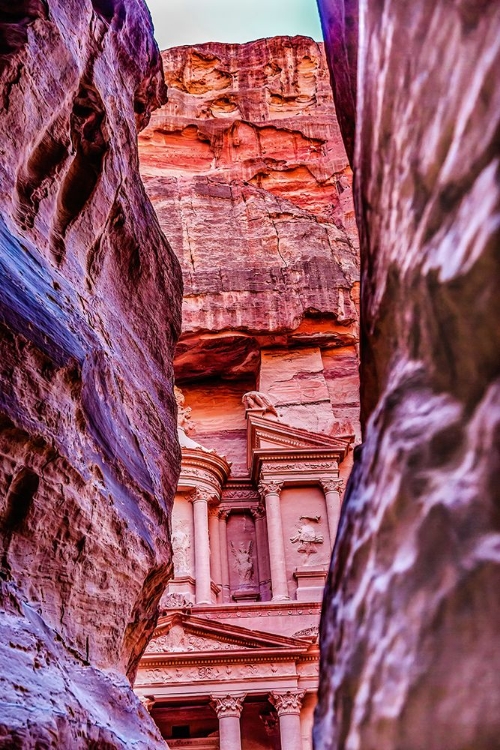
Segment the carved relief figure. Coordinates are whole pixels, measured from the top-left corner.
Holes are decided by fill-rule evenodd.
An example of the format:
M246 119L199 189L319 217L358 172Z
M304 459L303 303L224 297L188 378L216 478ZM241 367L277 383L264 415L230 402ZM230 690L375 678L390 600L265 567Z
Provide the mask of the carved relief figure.
M243 395L242 400L246 410L259 410L265 413L270 413L277 416L276 410L271 400L267 394L257 391L250 391Z
M207 449L188 436L188 433L193 432L196 426L191 417L191 408L185 405L185 399L184 395L180 389L174 386L174 394L178 409L177 423L178 437L181 448L196 449L201 450L207 453L213 453L216 451Z
M234 559L234 567L242 584L250 584L254 582L254 565L252 556L253 544L252 540L247 543L240 541L237 548L232 541L231 544L231 548Z
M297 552L305 555L305 565L309 564L310 555L317 553L316 545L324 543L324 537L316 532L313 523L319 523L320 516L309 517L307 516L301 516L299 520L306 522L297 527L297 532L293 537L289 537L292 544L298 543Z
M171 539L174 561L175 576L189 575L190 571L190 566L189 553L191 541L189 532L187 530L187 524L185 521L177 524L173 530Z

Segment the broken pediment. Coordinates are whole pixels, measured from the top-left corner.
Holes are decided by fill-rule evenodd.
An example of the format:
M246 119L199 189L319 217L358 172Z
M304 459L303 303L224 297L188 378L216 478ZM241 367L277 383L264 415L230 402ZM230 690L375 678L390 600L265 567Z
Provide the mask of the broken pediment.
M350 446L354 440L354 436L333 437L328 435L314 433L287 425L250 412L247 416L247 431L248 465L253 478L257 479L263 461L321 461L325 464L325 468L337 468L346 456Z

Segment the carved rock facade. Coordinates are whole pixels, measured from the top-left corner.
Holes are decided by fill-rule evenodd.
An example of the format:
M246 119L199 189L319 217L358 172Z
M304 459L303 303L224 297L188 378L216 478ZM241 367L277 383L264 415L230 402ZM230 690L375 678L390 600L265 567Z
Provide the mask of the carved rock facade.
M353 443L359 439L357 361L357 245L353 234L350 172L337 123L322 46L300 37L265 40L244 45L209 44L163 52L170 102L156 113L140 140L141 168L150 197L182 266L185 284L183 331L175 360L182 428L195 425L182 442L182 468L173 510L174 574L162 601L164 608L151 643L140 664L135 688L139 696L154 701L151 713L171 747L232 750L270 748L309 750L318 673L317 631L321 598L341 508L341 485L350 471Z
M337 57L335 38L347 37L347 50L359 49L359 85L354 158L357 215L361 238L363 292L361 381L364 443L350 481L331 569L322 625L322 668L320 700L316 723L316 750L420 749L485 750L499 745L500 652L498 648L499 598L491 594L500 587L499 467L500 385L499 233L500 193L498 178L500 107L500 7L497 2L388 2L383 5L359 1L359 46L356 0L321 0L339 109L353 93L345 83L356 79L352 55ZM352 114L344 124L348 135L354 132ZM329 22L342 18L336 30Z
M166 97L159 56L145 5L137 0L100 0L19 2L0 12L1 58L0 265L0 487L1 602L0 641L0 744L5 747L65 747L148 748L164 746L156 728L133 694L125 675L133 676L142 651L154 627L158 601L171 567L166 523L180 464L175 430L171 356L179 329L181 280L177 262L165 240L139 178L136 134Z

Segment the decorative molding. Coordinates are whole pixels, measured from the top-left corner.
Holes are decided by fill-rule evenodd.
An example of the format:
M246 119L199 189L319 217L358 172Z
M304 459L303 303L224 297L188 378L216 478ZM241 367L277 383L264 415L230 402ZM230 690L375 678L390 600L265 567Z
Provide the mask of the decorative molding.
M210 704L214 709L219 719L231 716L239 718L242 711L245 695L241 695L233 696L235 695L218 696L212 695Z
M285 693L271 692L269 695L269 700L275 707L279 716L290 714L300 714L300 712L305 691L288 691Z

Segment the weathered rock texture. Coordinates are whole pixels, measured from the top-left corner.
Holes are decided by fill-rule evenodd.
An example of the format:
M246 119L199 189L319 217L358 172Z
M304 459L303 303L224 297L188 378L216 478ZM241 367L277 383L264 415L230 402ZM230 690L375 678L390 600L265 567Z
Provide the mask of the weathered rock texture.
M171 357L179 327L181 282L178 264L162 234L139 177L135 134L147 123L151 110L166 100L160 57L154 43L149 16L141 0L38 0L0 9L0 49L2 158L0 188L1 280L0 293L0 480L1 492L0 747L108 748L164 746L157 731L131 691L125 675L132 675L154 624L157 603L170 570L167 514L177 480L179 460L175 429Z
M176 352L175 371L198 426L197 439L230 456L236 473L246 470L245 416L240 396L257 386L269 392L283 420L293 425L331 434L355 432L358 423L357 326L358 257L350 172L335 113L323 45L303 37L280 37L241 45L211 44L171 49L162 53L170 101L155 113L140 139L141 172L161 225L181 263L184 280L183 333ZM344 378L342 391L332 384L334 378Z
M321 692L315 731L317 749L485 750L500 747L500 652L498 641L500 618L500 454L500 350L499 245L500 5L495 2L387 2L382 5L361 0L355 162L357 212L362 254L362 407L364 442L348 488L323 611ZM335 77L354 78L332 46L330 63ZM342 15L352 19L356 3L319 2L326 20L335 5L344 6ZM329 31L329 39L347 34L351 48L356 28Z

